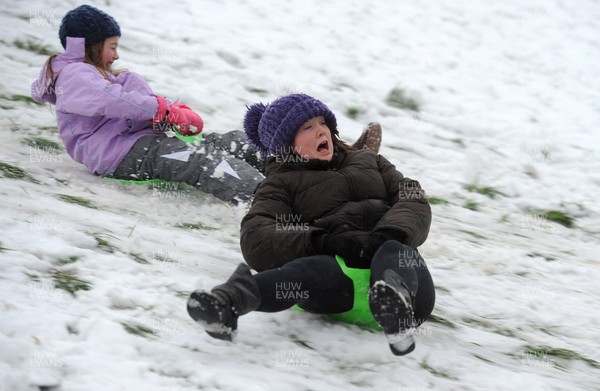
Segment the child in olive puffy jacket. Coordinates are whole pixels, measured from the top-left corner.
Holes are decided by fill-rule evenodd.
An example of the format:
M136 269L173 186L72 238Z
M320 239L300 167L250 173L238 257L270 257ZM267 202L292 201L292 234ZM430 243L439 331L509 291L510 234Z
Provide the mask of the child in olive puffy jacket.
M393 354L405 355L415 348L414 332L432 312L435 301L435 290L427 265L416 249L426 240L431 222L431 209L418 182L403 176L388 160L370 150L355 150L340 140L335 115L322 102L303 94L294 94L277 99L269 105L257 104L249 107L243 124L250 143L263 153L272 156L266 167L267 178L259 185L250 209L241 224L241 247L246 263L259 272L253 275L247 265L240 265L227 282L217 286L210 291L195 291L188 300L188 312L213 337L231 340L239 316L254 310L266 312L282 311L296 304L308 312L343 315L355 310L359 299L365 299L368 314L383 329ZM357 272L370 274L362 286L356 279Z

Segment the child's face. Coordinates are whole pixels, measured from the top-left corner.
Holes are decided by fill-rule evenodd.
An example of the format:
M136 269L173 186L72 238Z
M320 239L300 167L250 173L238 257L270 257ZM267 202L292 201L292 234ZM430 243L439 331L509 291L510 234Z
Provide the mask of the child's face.
M104 42L102 54L102 64L105 71L110 71L113 62L119 59L117 51L119 39L119 36L107 38Z
M331 132L327 125L323 116L318 116L306 121L300 128L295 137L293 145L294 152L303 157L309 159L316 159L320 160L331 161L333 154L333 145Z

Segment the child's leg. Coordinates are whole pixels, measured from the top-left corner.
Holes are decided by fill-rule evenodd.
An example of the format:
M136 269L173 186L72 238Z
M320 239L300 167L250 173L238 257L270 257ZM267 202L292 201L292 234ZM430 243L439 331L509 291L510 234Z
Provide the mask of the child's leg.
M259 158L255 149L247 141L245 133L240 130L233 130L223 134L213 133L204 135L202 143L212 145L217 149L226 151L233 156L246 162L257 169L261 172L264 172L264 160Z
M193 291L188 300L187 309L191 317L202 325L208 334L217 339L231 340L236 329L238 317L252 311L274 312L284 310L295 304L299 304L308 311L316 313L334 313L345 312L353 307L353 283L343 272L333 257L325 256L313 256L295 260L279 268L260 272L253 275L247 265L241 264L225 283L216 286L209 292L202 290Z
M369 305L374 318L381 326L387 338L391 351L396 355L401 356L412 352L415 348L414 330L431 314L435 300L435 294L432 280L424 260L415 249L392 240L385 242L376 252L371 263L371 288L369 292Z
M218 150L210 145L202 146L198 149L174 137L160 137L148 136L142 138L137 142L126 156L113 174L114 178L139 180L154 179L162 179L175 182L182 182L192 185L202 191L210 193L225 201L242 200L250 199L258 183L262 180L262 176L257 170L241 160L231 157L227 152Z
M414 312L414 318L415 326L422 324L432 312L435 302L435 290L433 282L425 261L415 249L396 241L386 241L375 254L371 266L371 285L378 281L383 279L384 272L389 269L398 274L412 297L412 304Z
M261 304L257 310L265 312L276 312L284 310L295 304L299 304L304 309L310 312L322 314L339 313L347 311L352 308L354 297L354 292L352 280L344 274L334 257L319 255L297 259L278 268L257 273L254 278L258 285L261 295Z

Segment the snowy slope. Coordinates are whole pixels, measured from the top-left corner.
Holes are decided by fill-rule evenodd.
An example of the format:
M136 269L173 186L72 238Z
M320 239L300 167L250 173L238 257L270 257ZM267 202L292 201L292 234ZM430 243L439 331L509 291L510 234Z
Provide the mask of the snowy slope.
M179 1L168 5L160 1L90 2L115 16L123 32L118 66L143 74L157 93L178 98L202 113L208 132L240 128L246 104L301 90L322 99L336 112L344 139L354 140L368 121L379 120L385 131L382 151L405 175L418 179L434 202L434 220L428 242L421 248L438 288L435 317L421 328L415 353L399 359L390 354L383 336L293 311L274 314L253 313L241 318L238 339L231 344L209 338L185 313L185 297L193 289L222 282L242 259L239 249L239 224L246 207L232 207L195 190L173 186L148 187L124 184L92 176L49 142L59 143L52 111L24 99L47 56L38 53L61 48L56 34L62 16L79 2L5 0L0 6L0 138L0 390L358 390L600 390L599 244L600 128L600 48L597 32L600 4L591 0L570 4L559 1L507 1L497 4L482 1L372 2L334 0L326 2ZM416 101L418 112L391 105L388 96L393 89Z

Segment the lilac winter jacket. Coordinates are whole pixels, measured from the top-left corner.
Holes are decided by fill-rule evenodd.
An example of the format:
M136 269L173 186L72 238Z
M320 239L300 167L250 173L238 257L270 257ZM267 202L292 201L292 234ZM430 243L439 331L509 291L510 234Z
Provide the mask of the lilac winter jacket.
M110 81L105 79L101 73L93 66L83 62L85 53L84 39L67 37L66 51L54 58L51 64L56 81L54 92L50 87L51 80L47 79L45 66L38 79L32 84L32 96L35 101L54 104L56 108L56 114L60 136L70 156L76 161L85 165L90 172L100 175L108 175L113 173L124 157L140 137L147 135L158 135L152 128L151 122L158 109L158 102L152 90L142 77L132 72L125 72L117 76L109 74Z

